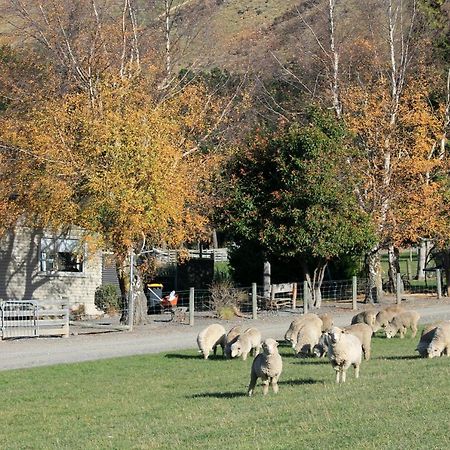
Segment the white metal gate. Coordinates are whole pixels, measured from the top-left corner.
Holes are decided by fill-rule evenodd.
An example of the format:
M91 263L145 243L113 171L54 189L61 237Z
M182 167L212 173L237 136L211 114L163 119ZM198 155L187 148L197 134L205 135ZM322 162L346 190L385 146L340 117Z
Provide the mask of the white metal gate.
M18 337L36 337L39 335L38 324L38 305L36 301L28 300L22 300L20 301L12 300L0 302L1 318L1 325L2 339Z

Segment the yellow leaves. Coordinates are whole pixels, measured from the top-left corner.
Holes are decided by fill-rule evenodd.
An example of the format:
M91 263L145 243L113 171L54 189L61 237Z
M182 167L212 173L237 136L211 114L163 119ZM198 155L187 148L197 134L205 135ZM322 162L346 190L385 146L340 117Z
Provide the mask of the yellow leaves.
M202 197L209 175L209 170L220 158L194 152L187 158L182 157L208 129L221 109L203 86L191 85L165 102L159 103L144 79L135 84L130 81L111 81L102 84L95 104L91 103L88 95L83 93L71 94L48 101L44 108L31 112L19 122L10 121L1 138L25 150L14 163L21 199L27 199L27 209L44 222L57 221L62 225L75 223L96 234L102 243L122 252L146 236L150 246L166 243L175 247L202 234L207 223L208 204Z

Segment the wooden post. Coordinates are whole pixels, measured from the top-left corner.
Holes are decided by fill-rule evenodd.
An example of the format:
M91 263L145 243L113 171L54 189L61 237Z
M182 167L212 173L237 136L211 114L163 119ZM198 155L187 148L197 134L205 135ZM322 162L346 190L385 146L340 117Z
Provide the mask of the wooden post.
M257 319L257 285L256 283L252 283L252 319Z
M437 298L440 299L442 298L442 285L441 280L442 282L441 275L441 271L440 269L436 269L436 275L437 293Z
M303 284L303 312L304 314L308 313L308 309L309 305L308 304L309 300L308 289L308 282L305 280Z
M270 298L271 275L271 266L270 262L266 261L264 262L263 279L263 293L264 299L267 303L268 305Z
M354 276L352 278L352 310L357 310L357 278L358 277Z
M189 324L190 326L194 326L194 300L195 298L194 287L192 287L190 288L189 297Z
M297 303L297 283L293 283L292 300L292 309L295 310L297 306L296 301Z
M396 281L396 302L399 306L401 303L402 285L401 275L398 271Z

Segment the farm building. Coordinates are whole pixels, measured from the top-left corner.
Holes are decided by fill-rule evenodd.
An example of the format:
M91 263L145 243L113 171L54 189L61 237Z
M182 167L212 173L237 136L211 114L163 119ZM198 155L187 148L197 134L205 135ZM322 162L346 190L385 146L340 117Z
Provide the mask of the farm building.
M89 252L86 244L81 241L81 231L74 228L63 234L57 235L38 229L18 226L5 234L0 241L0 300L34 300L47 305L63 301L72 309L84 304L86 314L93 315L98 313L94 303L95 290L102 282L102 255L101 251Z

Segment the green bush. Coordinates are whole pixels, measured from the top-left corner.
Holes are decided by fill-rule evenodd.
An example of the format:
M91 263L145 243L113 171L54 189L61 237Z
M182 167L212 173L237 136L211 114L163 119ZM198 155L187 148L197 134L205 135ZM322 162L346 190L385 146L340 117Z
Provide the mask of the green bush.
M95 294L95 304L97 308L103 311L108 314L112 314L116 313L121 310L122 306L121 298L115 285L111 284L107 284L97 287Z

